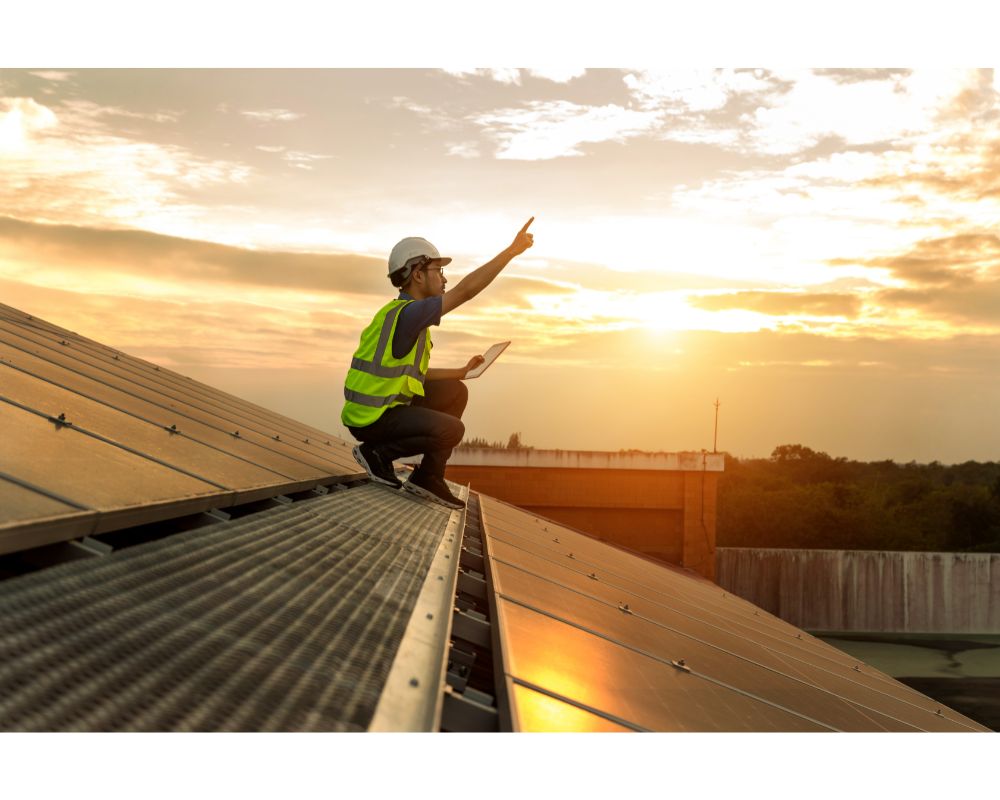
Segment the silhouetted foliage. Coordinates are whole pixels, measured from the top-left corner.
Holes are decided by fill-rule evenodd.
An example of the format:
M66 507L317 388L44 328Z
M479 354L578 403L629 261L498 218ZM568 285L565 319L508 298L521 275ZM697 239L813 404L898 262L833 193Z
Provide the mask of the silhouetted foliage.
M471 449L476 448L506 450L530 450L534 448L523 443L520 432L515 432L510 435L506 444L500 441L490 441L481 437L474 437L470 439L465 439L459 444L457 449Z
M718 506L717 539L719 546L1000 552L1000 463L972 461L957 465L898 463L893 461L861 462L835 457L798 444L776 446L769 459L740 459L727 454L725 471L720 477Z

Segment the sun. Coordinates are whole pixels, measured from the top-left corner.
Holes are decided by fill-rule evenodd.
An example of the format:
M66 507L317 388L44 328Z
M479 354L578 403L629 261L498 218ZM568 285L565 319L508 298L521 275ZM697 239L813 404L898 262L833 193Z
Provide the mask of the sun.
M713 331L725 333L754 332L773 327L776 323L775 318L753 312L741 310L709 311L693 307L687 303L687 292L666 292L662 293L651 293L622 298L617 308L619 315L624 319L633 321L639 326L656 333L694 330Z

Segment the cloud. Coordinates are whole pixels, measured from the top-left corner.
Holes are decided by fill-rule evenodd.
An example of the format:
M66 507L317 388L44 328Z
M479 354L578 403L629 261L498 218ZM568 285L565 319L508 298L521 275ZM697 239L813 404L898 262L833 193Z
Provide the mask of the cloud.
M0 153L12 158L14 154L24 151L33 136L57 125L57 118L51 110L30 98L17 97L15 98L0 98Z
M587 70L582 67L549 66L545 67L534 67L525 69L509 68L465 68L457 67L445 68L444 71L452 76L464 79L472 76L486 78L501 84L520 86L525 75L558 83L567 83L584 75Z
M44 225L0 217L0 256L34 274L48 269L86 276L97 271L106 274L134 276L149 281L172 282L185 286L201 283L238 286L272 287L314 293L384 294L389 290L382 259L353 255L259 251L135 230L111 230L65 225Z
M994 331L1000 328L1000 280L972 281L964 285L952 285L947 287L912 289L888 289L877 294L877 301L886 306L918 310L924 317L939 317L964 326L984 326Z
M80 126L86 125L89 129L95 132L103 128L105 118L117 118L146 120L158 123L176 123L182 116L182 112L162 109L150 112L137 112L117 106L102 105L88 100L76 99L64 100L59 103L59 117L66 119L72 119Z
M242 116L248 117L253 120L263 122L285 122L298 120L304 118L305 115L285 109L277 108L272 109L250 110L243 110L239 112Z
M567 83L585 74L586 68L562 67L548 67L546 68L532 68L527 71L534 77L545 79L557 83Z
M789 72L762 70L707 69L628 73L623 80L639 107L662 114L665 120L660 132L664 138L687 142L702 141L749 153L788 155L804 152L828 140L838 140L842 147L858 147L884 142L896 142L935 130L943 121L961 126L972 114L989 116L995 109L997 97L989 70L804 70Z
M883 289L872 296L873 301L881 305L887 315L917 312L923 320L943 319L954 325L986 327L993 330L1000 321L1000 238L997 234L976 232L924 239L899 254L856 260L862 264L887 270L892 278L904 285Z
M936 199L952 204L960 202L972 204L1000 200L1000 138L992 134L993 128L988 126L980 130L936 137L928 137L910 152L891 154L892 163L885 169L865 178L862 183L867 186L894 189L898 194L901 202L908 197L934 210Z
M30 98L0 98L0 154L3 158L4 179L0 183L0 215L83 224L121 224L158 230L174 229L203 216L203 210L189 202L192 191L246 182L252 171L239 162L202 158L177 145L138 141L110 132L104 117L125 112L78 100L49 108Z
M456 156L465 159L479 158L480 154L478 144L474 142L458 142L456 143L450 143L446 144L446 151L449 156Z
M471 76L484 77L503 84L516 85L521 85L521 70L516 68L478 68L450 67L443 70L452 76L464 79Z
M1000 278L1000 235L989 233L969 233L923 240L906 252L895 256L879 257L861 260L862 264L888 269L898 279L923 286L953 286L966 287L976 282L977 277L991 275Z
M435 115L434 109L424 104L418 103L407 97L403 96L393 96L390 100L388 104L390 108L400 108L405 109L417 114L428 116Z
M183 298L152 296L120 296L112 292L85 293L8 281L0 277L0 291L6 304L129 353L190 375L191 368L290 368L328 371L346 363L357 344L359 323L356 317L331 310L322 312L299 308L269 306L243 300L238 293L226 296L193 292Z
M698 69L672 69L664 71L649 71L630 73L623 78L624 82L640 106L648 110L661 110L676 115L719 110L726 106L730 99L741 94L758 94L774 90L777 81L769 79L764 70Z
M845 84L872 81L898 80L912 73L911 69L895 68L831 68L827 69L812 69L813 74L823 77L828 77L840 84Z
M70 80L75 73L71 71L49 70L30 71L30 74L48 81L57 82L64 82Z
M803 293L797 292L747 291L740 292L689 297L688 302L696 307L712 311L732 309L745 309L768 315L783 316L795 315L806 316L838 316L852 318L857 316L861 310L862 302L860 298L851 294L835 293Z
M334 158L330 155L314 154L305 152L288 150L281 155L282 159L297 168L308 170L312 170L314 162Z
M966 72L898 75L887 79L846 82L828 75L806 72L793 75L793 81L789 90L767 96L764 103L743 118L748 127L747 139L755 151L772 154L789 154L803 151L828 138L837 138L852 146L891 141L929 130L935 123L937 114L958 94L965 89L970 78Z
M489 305L496 307L515 307L525 309L534 308L530 298L540 296L565 296L570 297L579 291L580 287L572 285L539 278L508 274L504 274L489 287Z
M540 160L583 155L582 144L608 141L622 142L628 138L650 131L655 126L657 117L655 113L634 110L611 104L600 106L584 106L561 100L557 101L531 101L523 107L501 109L472 116L471 120L499 144L495 158L517 160Z

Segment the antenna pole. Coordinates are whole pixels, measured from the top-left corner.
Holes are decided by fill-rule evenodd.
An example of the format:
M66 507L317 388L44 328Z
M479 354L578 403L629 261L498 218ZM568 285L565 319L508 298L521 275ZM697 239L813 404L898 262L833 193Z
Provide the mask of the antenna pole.
M720 404L718 396L714 404L715 408L715 423L713 443L713 453L717 453L717 444L718 422L719 408Z

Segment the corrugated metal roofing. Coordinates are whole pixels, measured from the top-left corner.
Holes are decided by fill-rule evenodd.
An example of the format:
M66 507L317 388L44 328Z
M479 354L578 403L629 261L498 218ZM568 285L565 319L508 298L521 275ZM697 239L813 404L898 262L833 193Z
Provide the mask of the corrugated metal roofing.
M0 592L0 730L177 731L364 731L369 725L432 558L451 516L449 510L370 483L358 487L178 534L91 560L73 562L5 581Z

